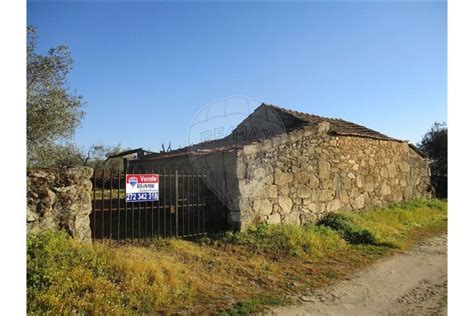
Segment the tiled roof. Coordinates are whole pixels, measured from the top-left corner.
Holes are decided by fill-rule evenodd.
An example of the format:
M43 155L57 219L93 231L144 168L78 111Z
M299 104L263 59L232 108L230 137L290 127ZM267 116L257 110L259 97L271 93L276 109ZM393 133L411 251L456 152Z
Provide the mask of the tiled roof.
M328 118L306 113L291 110L270 104L266 104L262 103L254 112L264 107L276 113L281 119L285 127L285 131L290 133L294 130L310 125L326 122L330 123L329 133L340 135L354 136L391 141L402 141L387 136L383 134L363 126L337 118ZM146 160L155 158L159 159L174 156L179 156L190 153L188 152L199 153L220 152L242 147L244 145L259 139L236 139L229 136L222 138L166 152L148 155L142 159ZM249 117L253 115L252 113Z
M321 122L325 121L330 123L330 132L340 135L348 135L372 138L376 139L387 140L400 141L368 128L357 124L340 119L336 118L328 118L306 113L291 110L279 107L274 105L268 104L263 104L266 106L280 113L285 113L294 117L301 121L301 125L296 127L304 125L317 124Z

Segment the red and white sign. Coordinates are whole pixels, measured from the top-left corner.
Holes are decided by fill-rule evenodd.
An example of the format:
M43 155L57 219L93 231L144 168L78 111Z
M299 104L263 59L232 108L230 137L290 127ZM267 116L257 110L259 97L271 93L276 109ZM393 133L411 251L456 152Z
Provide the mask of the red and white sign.
M150 201L154 201L158 200L159 192L159 174L126 174L126 201L129 202Z

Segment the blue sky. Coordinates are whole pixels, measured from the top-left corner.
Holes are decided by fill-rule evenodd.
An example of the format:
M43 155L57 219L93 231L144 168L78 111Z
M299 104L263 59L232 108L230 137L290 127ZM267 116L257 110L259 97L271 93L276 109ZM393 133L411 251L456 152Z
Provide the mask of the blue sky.
M27 22L37 27L39 32L38 50L43 53L50 47L65 43L70 47L74 61L74 67L69 80L71 89L85 97L87 114L74 140L84 148L94 143L159 150L162 142L172 141L173 148L187 144L192 120L201 108L213 100L234 95L244 96L304 112L331 117L338 117L364 125L396 138L418 142L434 121L445 121L447 114L447 31L446 2L278 3L190 3L145 2L137 3L89 2L57 3L33 1L28 3Z

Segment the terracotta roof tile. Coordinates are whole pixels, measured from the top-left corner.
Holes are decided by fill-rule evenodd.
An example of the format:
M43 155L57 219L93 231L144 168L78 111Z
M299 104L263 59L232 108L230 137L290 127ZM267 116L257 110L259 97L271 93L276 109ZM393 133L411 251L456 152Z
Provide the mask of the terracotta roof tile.
M286 128L286 132L290 133L294 130L310 125L317 124L321 122L330 122L330 127L329 132L338 135L355 136L376 139L401 142L401 140L395 139L363 126L337 118L328 118L306 113L296 111L283 108L275 105L262 103L262 105L253 112L262 107L266 107L275 111L282 119ZM201 143L167 152L147 155L144 159L159 159L174 156L178 156L192 152L197 154L202 153L217 152L230 150L238 148L255 140L244 140L240 139L237 141L228 136L223 138Z
M400 141L368 128L360 125L337 118L328 118L306 113L304 113L287 109L277 106L269 104L264 105L281 112L286 113L295 117L302 121L302 125L317 124L321 122L326 121L330 123L330 132L341 135L348 135L373 138L385 140Z

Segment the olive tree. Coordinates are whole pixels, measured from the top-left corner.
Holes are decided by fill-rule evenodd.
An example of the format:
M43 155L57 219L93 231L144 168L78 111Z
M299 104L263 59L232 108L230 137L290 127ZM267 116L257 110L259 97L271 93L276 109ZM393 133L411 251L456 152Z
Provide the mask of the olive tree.
M81 109L83 105L82 97L74 94L69 90L67 78L72 68L72 59L68 47L63 45L51 48L44 56L36 52L37 31L34 27L28 26L27 31L27 157L29 166L48 166L61 165L77 154L77 149L73 144L59 145L59 143L72 138L84 115ZM63 153L59 157L53 154L53 151ZM62 160L67 155L68 159ZM68 163L74 163L74 159Z
M83 155L82 161L84 166L88 166L97 169L103 169L118 170L123 171L123 157L115 157L117 158L109 157L124 151L131 149L129 148L122 148L120 144L113 146L108 146L101 144L92 144L89 148Z
M431 128L423 137L421 141L418 145L418 148L427 156L430 167L432 176L431 181L436 191L437 197L443 198L447 198L447 187L448 165L448 131L446 123L441 123L435 122Z

